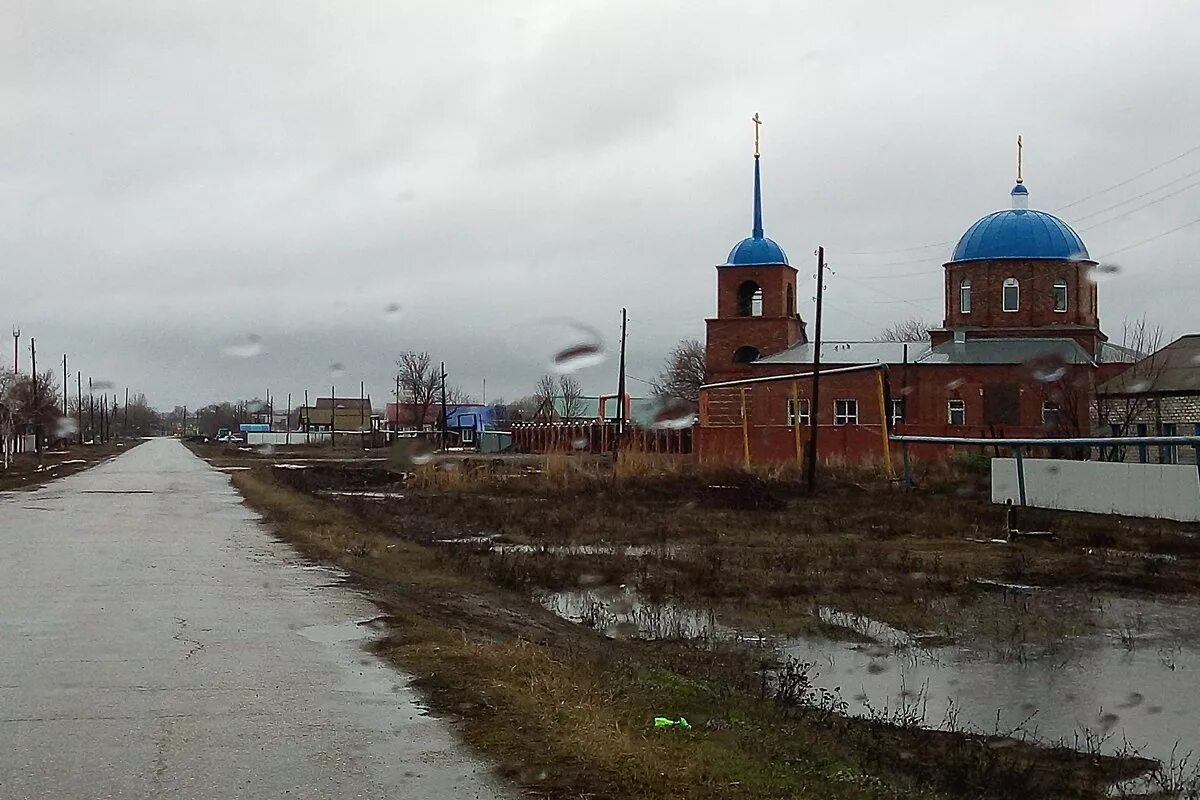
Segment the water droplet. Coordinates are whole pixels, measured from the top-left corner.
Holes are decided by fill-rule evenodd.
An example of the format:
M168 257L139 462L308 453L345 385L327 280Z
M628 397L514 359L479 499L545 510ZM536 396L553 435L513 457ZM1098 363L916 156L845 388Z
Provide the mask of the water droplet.
M602 363L605 357L602 349L597 342L581 342L563 349L555 354L552 365L555 371L561 374L570 374Z
M876 661L872 661L867 667L867 672L870 674L880 674L888 670L888 666L886 662Z
M112 381L104 380L93 380L91 383L91 389L99 391L106 391L114 388L114 384Z
M335 378L339 378L345 376L345 366L338 362L334 362L330 364L329 369L330 377Z
M1105 731L1109 731L1121 720L1117 714L1109 712L1101 714L1098 719L1099 722Z
M636 637L639 632L639 628L635 623L626 621L617 623L611 626L606 630L606 634L611 638L618 639L628 639Z
M59 417L55 423L55 435L59 438L66 438L74 435L78 433L78 425L76 419L69 417Z
M591 587L603 584L604 578L602 575L585 573L580 575L578 579L578 585L581 587Z
M1147 390L1150 386L1150 381L1140 380L1139 381L1135 381L1129 384L1128 389L1130 392L1137 393Z
M955 390L960 388L965 385L965 379L955 379L946 384L946 388L949 390Z
M1120 265L1114 262L1102 262L1087 270L1087 279L1094 283L1097 283L1107 279L1121 272L1122 268Z
M1066 375L1066 366L1062 366L1055 368L1034 369L1033 376L1038 382L1049 383L1059 381Z
M273 444L268 443L264 445L260 448L260 452L264 455L270 456L274 454L276 449Z
M256 334L250 334L243 340L226 344L222 349L224 355L237 358L251 358L260 355L263 351L263 347L261 337Z
M590 442L588 438L581 437L573 440L572 445L573 449L578 450L588 449Z
M398 303L393 302L386 305L384 311L385 318L392 320L398 319L401 316L402 306Z
M680 429L692 427L695 419L695 410L692 404L679 398L663 397L657 400L653 412L653 421L651 427L658 429Z

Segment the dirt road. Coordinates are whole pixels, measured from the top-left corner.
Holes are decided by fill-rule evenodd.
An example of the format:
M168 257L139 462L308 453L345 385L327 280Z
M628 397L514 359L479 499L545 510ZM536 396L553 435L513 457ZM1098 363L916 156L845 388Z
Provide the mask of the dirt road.
M426 716L406 677L361 649L377 610L326 569L306 566L288 547L271 540L223 476L172 440L153 440L112 461L34 492L0 496L0 796L14 798L262 798L503 797L507 791L456 740L447 722Z

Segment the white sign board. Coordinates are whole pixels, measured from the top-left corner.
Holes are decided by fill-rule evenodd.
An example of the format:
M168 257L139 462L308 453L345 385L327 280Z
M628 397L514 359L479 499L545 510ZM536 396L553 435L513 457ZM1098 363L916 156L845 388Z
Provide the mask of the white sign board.
M1024 458L1023 462L1026 504L1033 507L1188 521L1200 521L1200 474L1194 466ZM991 478L993 503L1021 504L1016 460L1012 458L993 458Z

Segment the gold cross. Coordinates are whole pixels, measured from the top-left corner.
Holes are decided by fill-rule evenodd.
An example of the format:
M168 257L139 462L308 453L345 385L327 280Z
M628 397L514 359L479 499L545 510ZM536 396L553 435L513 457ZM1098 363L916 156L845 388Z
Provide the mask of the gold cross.
M757 111L752 120L755 125L755 149L754 154L756 158L760 156L759 149L759 133L762 122Z
M1018 135L1017 143L1018 149L1018 166L1017 183L1020 184L1023 182L1022 175L1022 151L1023 147L1021 135Z

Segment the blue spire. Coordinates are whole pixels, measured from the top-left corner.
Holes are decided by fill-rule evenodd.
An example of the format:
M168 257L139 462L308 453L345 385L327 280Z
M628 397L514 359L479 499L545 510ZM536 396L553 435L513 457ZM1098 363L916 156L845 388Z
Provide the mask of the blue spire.
M760 161L759 157L756 153L754 164L754 198L753 221L752 237L756 239L760 239L764 237L762 219L761 196Z

